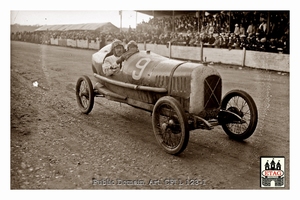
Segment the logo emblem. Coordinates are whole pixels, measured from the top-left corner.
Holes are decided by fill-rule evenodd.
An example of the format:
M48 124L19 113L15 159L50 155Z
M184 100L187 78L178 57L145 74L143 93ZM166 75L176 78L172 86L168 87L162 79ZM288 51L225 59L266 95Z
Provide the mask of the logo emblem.
M285 158L282 156L277 156L271 157L261 157L260 161L261 175L261 187L284 187L285 185L285 175L284 171L285 163Z

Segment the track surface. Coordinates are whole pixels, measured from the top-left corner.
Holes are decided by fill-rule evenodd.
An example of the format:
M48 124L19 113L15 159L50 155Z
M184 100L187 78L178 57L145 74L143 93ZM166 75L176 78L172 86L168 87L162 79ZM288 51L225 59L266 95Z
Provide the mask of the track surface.
M178 156L173 156L165 153L158 145L153 134L150 113L122 104L99 98L95 98L95 106L89 115L81 114L77 106L74 88L77 80L82 75L88 75L95 84L91 68L91 56L95 51L34 44L19 42L11 42L11 189L260 189L260 156L285 156L286 189L289 189L289 158L290 154L289 139L289 74L284 75L273 72L227 66L214 65L220 73L223 79L223 95L231 89L242 89L249 93L255 101L259 112L259 119L257 128L254 134L244 142L237 142L229 139L220 126L211 131L199 130L191 131L189 143L186 150ZM34 81L38 81L38 87L33 86ZM173 185L167 180L174 180Z

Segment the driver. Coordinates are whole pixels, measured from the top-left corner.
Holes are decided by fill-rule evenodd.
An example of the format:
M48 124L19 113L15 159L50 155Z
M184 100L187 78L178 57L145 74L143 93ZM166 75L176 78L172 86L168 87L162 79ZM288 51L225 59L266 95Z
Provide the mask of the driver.
M123 61L126 60L132 55L138 52L139 52L138 46L136 42L134 40L130 40L132 41L128 42L126 52L124 53L123 54L116 62L118 64L120 63L121 65Z
M110 76L114 74L119 72L120 70L120 64L116 62L121 56L124 52L125 50L123 44L120 40L114 40L111 46L111 51L109 51L113 53L113 55L109 56L104 59L102 67L103 69L103 71L106 76Z

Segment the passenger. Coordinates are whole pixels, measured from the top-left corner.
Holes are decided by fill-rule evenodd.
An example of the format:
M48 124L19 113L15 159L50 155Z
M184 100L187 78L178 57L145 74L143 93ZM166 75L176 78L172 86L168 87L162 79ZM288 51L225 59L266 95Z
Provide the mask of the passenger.
M138 52L139 50L138 51L138 46L136 42L132 40L127 44L127 51L115 62L117 63L121 63L125 60L126 60L132 55Z
M134 53L139 51L138 48L138 46L136 42L132 40L127 44L127 52L129 52Z
M114 40L111 47L111 53L112 51L113 55L111 55L105 58L102 65L103 71L106 76L110 76L114 74L119 72L121 67L119 63L116 62L122 55L123 54L125 49L124 48L123 43L119 40Z

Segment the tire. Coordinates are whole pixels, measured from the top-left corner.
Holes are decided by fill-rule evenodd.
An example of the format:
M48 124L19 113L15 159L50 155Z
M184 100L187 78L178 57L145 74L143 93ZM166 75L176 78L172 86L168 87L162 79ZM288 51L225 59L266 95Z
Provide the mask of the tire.
M76 95L77 103L82 113L86 114L90 113L93 107L94 103L94 92L93 87L91 81L88 77L84 75L77 80L76 89Z
M258 119L258 113L256 105L254 101L250 95L244 91L240 90L233 90L229 92L228 92L223 99L221 105L221 109L225 110L229 110L235 113L241 117L245 122L246 123L232 123L222 124L222 127L225 132L230 138L241 141L246 139L250 137L254 132L256 128Z
M164 150L168 153L173 155L177 155L184 151L187 146L189 139L189 135L188 124L185 112L183 108L178 101L174 97L166 96L159 99L156 103L153 110L152 119L152 124L155 137L157 141Z

